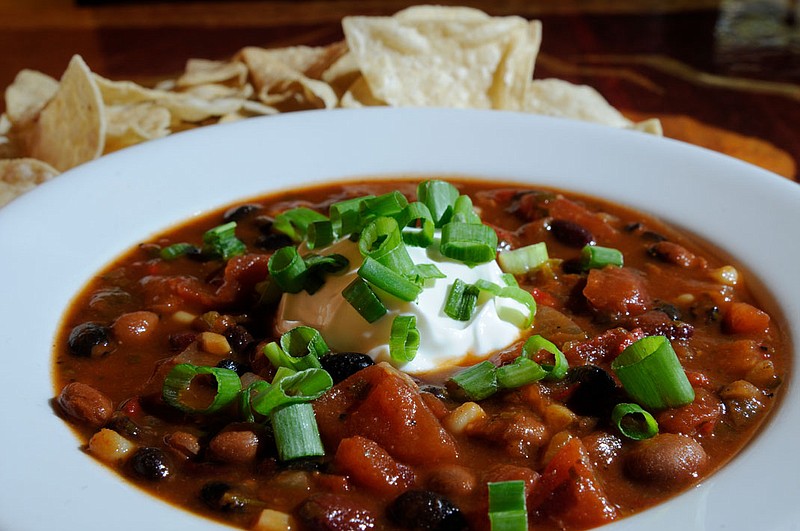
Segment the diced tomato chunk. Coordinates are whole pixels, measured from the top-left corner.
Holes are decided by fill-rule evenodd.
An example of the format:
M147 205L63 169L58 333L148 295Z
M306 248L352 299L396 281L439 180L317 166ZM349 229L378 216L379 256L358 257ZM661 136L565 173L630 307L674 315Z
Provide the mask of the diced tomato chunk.
M587 452L578 438L571 438L552 458L545 467L539 480L536 484L535 490L531 503L532 508L541 515L552 519L567 527L582 528L594 527L616 519L616 509L607 499L596 477Z
M695 399L692 403L682 407L663 411L656 415L660 430L664 432L682 434L692 436L697 434L704 435L710 435L723 413L721 401L711 392L705 389L695 389Z
M412 486L415 479L413 470L409 467L398 462L375 442L360 436L355 436L341 440L334 458L334 463L338 469L349 476L356 483L385 495L396 495Z
M592 307L598 311L622 315L636 315L641 314L648 310L651 305L651 299L644 286L644 282L637 272L629 268L608 266L602 269L592 269L589 273L583 293Z
M733 334L752 334L763 333L768 329L770 321L769 315L761 310L747 303L739 302L732 303L723 317L723 326L726 332Z
M592 364L598 364L602 362L610 362L620 354L627 347L645 335L639 330L629 331L623 328L614 328L583 342L574 344L564 351L565 356L569 362L570 366Z
M259 254L247 254L231 258L226 264L219 287L191 276L182 275L166 276L155 275L145 277L141 281L146 300L146 305L149 309L159 312L170 312L178 308L194 310L200 312L213 308L225 307L241 301L246 297L254 294L256 284L266 279L268 274L268 256Z
M435 461L454 462L458 455L455 442L423 400L417 387L403 375L387 364L381 363L357 372L337 385L315 402L314 406L321 436L328 447L337 447L342 439L358 435L370 439L386 450L394 458L412 465Z

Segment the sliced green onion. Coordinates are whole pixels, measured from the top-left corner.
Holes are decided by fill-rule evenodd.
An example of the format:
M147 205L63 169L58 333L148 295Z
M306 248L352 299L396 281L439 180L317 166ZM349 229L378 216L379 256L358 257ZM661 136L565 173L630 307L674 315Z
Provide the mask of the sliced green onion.
M492 482L488 483L489 509L489 518L491 526L491 531L528 531L525 484L524 480L510 480L512 481Z
M545 242L540 242L512 250L499 252L497 258L498 262L502 270L507 273L518 275L525 274L536 269L548 261L549 257L547 248Z
M523 289L516 286L506 286L501 289L497 297L510 299L515 301L526 308L527 311L521 312L518 309L511 306L500 304L497 308L498 317L506 321L516 325L519 329L526 329L531 326L535 317L537 309L537 305L535 299L531 293Z
M292 356L283 349L275 342L270 342L264 347L263 352L273 366L277 368L284 367L297 371L304 370L310 368L321 368L319 357L314 353L308 353L304 355L296 356Z
M409 245L420 247L428 247L434 242L435 226L432 214L426 205L420 202L412 202L403 211L398 218L398 223L402 230L402 236L405 243ZM410 225L414 229L408 229Z
M407 199L403 194L398 191L393 191L382 195L364 200L360 205L360 213L362 220L369 221L375 218L383 216L397 218L409 204Z
M306 326L298 326L282 334L280 340L280 345L285 352L294 357L301 357L310 354L320 358L329 353L330 349L324 340L320 332L314 328Z
M174 366L167 375L162 386L162 395L166 403L182 411L194 414L206 414L215 412L226 406L236 399L241 389L241 382L237 374L232 370L223 368L200 366L185 363ZM196 407L182 398L183 393L189 390L192 382L195 378L202 375L210 375L216 382L216 391L210 404L204 407Z
M308 249L316 249L325 247L334 241L334 234L332 222L328 219L313 222L308 226L306 242Z
M486 225L470 223L451 222L442 227L440 250L443 255L470 265L488 262L496 258L497 236L494 230Z
M420 342L420 337L419 332L416 327L416 317L412 315L397 315L393 321L390 334L389 345L390 357L397 362L409 362L413 360L416 355Z
M331 205L329 211L331 223L336 234L340 237L359 231L362 225L360 212L362 203L375 197L370 195L350 199L338 202Z
M324 456L325 454L312 405L308 402L304 402L280 407L272 410L270 416L279 457L283 462L303 458Z
M415 301L423 289L419 285L409 280L402 275L368 256L367 255L358 270L358 274L365 280L374 286L404 301Z
M257 380L252 383L246 388L242 390L239 396L240 413L242 418L245 422L254 422L256 421L254 413L250 402L252 397L270 387L269 383L263 380Z
M509 286L515 287L519 287L519 285L515 277L512 273L502 273L501 277L506 285Z
M512 275L511 279L515 284L502 287L490 281L484 279L480 279L475 282L474 286L483 292L489 293L494 297L510 299L525 307L526 311L520 311L520 309L515 307L496 302L496 308L498 316L503 320L511 323L522 329L526 329L530 327L536 314L537 307L535 299L531 293L517 286L515 281Z
M181 256L185 255L196 250L198 250L196 246L188 243L178 243L170 245L161 249L158 256L167 261L176 259Z
M269 415L273 409L290 404L309 402L318 398L333 386L332 379L328 372L320 368L309 368L281 378L268 388L254 396L251 400L251 406L254 411L262 415Z
M290 293L299 293L304 287L307 274L307 268L303 259L298 253L296 248L292 246L286 246L279 249L272 254L268 261L268 270L273 281L280 287L283 292Z
M433 279L446 278L446 275L435 265L431 263L422 263L420 264L416 264L416 277L419 281L423 282L427 280Z
M587 245L582 248L580 262L583 270L596 269L600 269L607 266L611 266L622 267L624 262L623 254L617 249L592 245Z
M309 294L313 294L324 284L326 275L339 272L345 269L349 264L349 260L343 255L333 253L329 255L322 255L310 254L303 257L307 272L304 280L303 287Z
M568 361L560 349L554 344L540 335L533 335L523 344L522 355L527 358L533 359L542 349L554 356L554 364L540 364L547 374L544 379L551 380L559 380L564 378L569 368Z
M417 188L417 195L418 201L426 205L432 215L435 227L440 228L450 221L452 216L455 202L460 194L456 188L451 184L447 182L438 180L429 180L420 183Z
M287 235L295 241L300 242L305 238L310 225L315 222L329 220L326 216L316 211L306 207L297 207L277 215L273 223L273 228Z
M658 424L652 415L637 404L627 403L621 403L616 405L612 411L611 418L612 422L618 429L625 436L635 440L642 440L650 438L654 436L658 433Z
M375 322L387 313L387 309L374 292L366 281L359 277L357 277L342 291L342 295L349 304L369 323Z
M456 279L451 287L444 306L444 313L453 319L461 321L469 321L472 317L474 311L481 291L473 285L465 283L460 279Z
M299 371L293 369L285 366L282 366L277 368L273 377L272 381L272 385L279 383L283 379L298 373Z
M232 221L231 222L215 227L205 232L202 238L203 242L203 253L212 256L227 260L234 256L240 255L245 253L247 249L246 245L240 240L235 235L236 222Z
M638 340L626 348L612 363L611 367L619 379L627 393L638 403L648 409L659 409L683 406L694 401L694 391L668 338L661 336L649 336Z
M414 272L415 266L406 249L396 219L388 217L379 217L367 224L362 231L359 241L359 249L363 257L368 256L404 276L411 276Z
M456 199L454 203L452 221L457 222L475 224L481 224L481 217L475 212L471 198L466 195L459 195Z
M502 366L497 368L497 378L499 386L503 388L516 388L542 379L549 373L536 362L524 356L519 356L510 364Z
M268 343L264 348L264 353L274 367L278 368L285 367L297 371L312 368L321 368L319 359L331 351L317 329L305 326L298 326L282 334L279 344L275 342Z
M464 395L470 400L478 401L488 397L496 393L499 387L496 374L496 366L487 360L472 366L452 376L449 381L453 383L458 389Z

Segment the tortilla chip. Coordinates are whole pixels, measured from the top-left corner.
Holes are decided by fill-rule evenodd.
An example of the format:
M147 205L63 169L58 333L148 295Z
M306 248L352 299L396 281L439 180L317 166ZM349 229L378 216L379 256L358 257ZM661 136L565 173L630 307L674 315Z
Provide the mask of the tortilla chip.
M11 123L18 123L30 120L36 117L49 100L55 95L59 87L59 82L53 78L38 71L25 69L19 72L14 81L5 91L6 113Z
M328 84L340 98L357 79L362 77L355 57L352 53L348 52L340 57L323 72L320 79Z
M562 117L594 122L617 127L627 127L631 125L631 121L626 118L617 110L595 89L587 85L576 85L563 80L551 78L533 81L529 89L525 109L530 112L551 116Z
M10 159L0 160L0 207L17 197L59 174L57 170L46 163L36 159L26 158Z
M171 118L170 112L165 108L149 102L129 105L113 105L106 107L107 119L107 131L105 153L107 153L149 140L166 136L171 132L170 128Z
M346 17L342 23L347 43L374 96L393 106L427 106L519 110L523 107L525 93L531 78L541 39L541 25L537 22L531 23L520 17L492 17L476 9L429 6L415 6L402 11L391 17Z
M342 97L340 101L340 106L344 108L358 108L368 106L385 106L386 102L377 99L371 91L364 77L362 76L355 80Z
M242 100L246 100L254 96L255 91L252 85L248 83L235 87L222 84L210 83L211 84L196 85L185 89L180 92L183 94L188 94L202 99L211 100L222 98L237 98Z
M184 73L176 80L176 87L183 88L211 84L228 84L235 87L239 87L245 84L248 74L246 66L240 62L234 61L214 61L202 59L190 59L187 63Z
M269 106L285 111L319 108L334 108L338 102L338 97L331 87L326 83L308 75L321 75L333 61L332 57L336 55L330 51L329 47L313 47L299 46L272 50L247 46L237 54L237 58L246 64L260 101Z
M74 55L61 79L57 92L42 110L27 140L28 152L32 157L47 162L59 171L63 171L98 157L103 153L105 140L106 124L102 97L92 72L80 56Z

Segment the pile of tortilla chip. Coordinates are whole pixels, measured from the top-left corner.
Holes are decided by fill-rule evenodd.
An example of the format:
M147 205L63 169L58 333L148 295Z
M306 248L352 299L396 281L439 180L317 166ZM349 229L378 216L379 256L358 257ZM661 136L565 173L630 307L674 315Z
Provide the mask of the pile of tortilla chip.
M62 172L115 150L191 128L257 116L311 109L374 106L422 106L511 110L588 120L619 127L632 127L660 134L660 125L656 119L634 125L592 88L554 79L533 80L533 71L541 40L541 23L514 16L492 17L476 9L460 7L415 6L388 17L345 17L342 23L346 41L320 47L297 46L277 49L245 47L227 62L190 58L182 75L149 88L127 81L111 81L92 72L81 56L74 56L59 81L37 71L22 70L5 92L6 112L0 118L0 205Z

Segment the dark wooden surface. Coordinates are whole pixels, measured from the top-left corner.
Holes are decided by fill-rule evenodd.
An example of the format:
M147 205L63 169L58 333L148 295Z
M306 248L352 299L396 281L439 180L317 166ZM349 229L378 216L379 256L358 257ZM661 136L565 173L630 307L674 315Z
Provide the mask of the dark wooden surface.
M797 3L790 0L685 0L663 1L605 0L456 1L496 15L514 14L542 20L545 34L534 77L556 77L594 86L614 105L632 118L659 117L663 120L666 135L733 155L797 181L800 157L800 11ZM224 59L246 45L271 47L301 44L322 45L342 39L340 19L349 14L389 15L415 2L373 0L194 2L118 2L79 6L67 0L0 0L0 87L9 85L18 71L30 67L59 78L72 54L80 53L94 71L113 79L128 79L147 84L180 72L189 58Z

